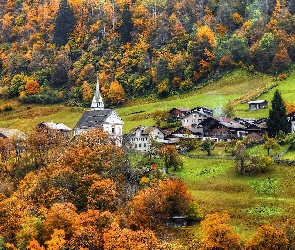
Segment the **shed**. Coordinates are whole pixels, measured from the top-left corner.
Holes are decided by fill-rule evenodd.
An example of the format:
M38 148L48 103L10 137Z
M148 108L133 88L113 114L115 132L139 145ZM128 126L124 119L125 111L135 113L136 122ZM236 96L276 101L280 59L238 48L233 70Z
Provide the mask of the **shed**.
M174 216L171 218L171 222L174 227L183 227L187 226L187 218L184 216Z
M249 110L259 110L267 107L268 106L268 102L265 100L255 100L257 101L252 101L248 102L249 106Z

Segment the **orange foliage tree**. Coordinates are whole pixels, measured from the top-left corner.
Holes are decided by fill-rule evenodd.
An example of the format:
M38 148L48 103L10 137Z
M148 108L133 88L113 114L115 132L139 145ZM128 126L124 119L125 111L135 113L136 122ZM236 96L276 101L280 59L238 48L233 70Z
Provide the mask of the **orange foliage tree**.
M167 144L162 147L159 152L160 156L162 156L164 160L165 164L166 173L168 173L168 169L171 167L173 167L174 171L180 168L183 164L182 160L181 159L178 154L178 152L175 145L171 145Z
M285 234L283 230L274 228L273 226L265 225L262 226L258 228L258 233L256 234L246 243L245 250L270 250L268 249L277 250L281 250L288 249L288 241Z
M116 105L124 103L126 99L124 90L122 86L119 82L115 80L115 81L112 82L109 89L108 94L107 96L111 103L111 104Z
M26 94L31 95L35 94L40 92L40 87L39 83L35 80L31 80L27 81L27 82L25 86Z
M104 250L119 250L123 249L138 250L143 250L156 249L157 245L157 240L154 233L148 229L135 231L126 228L122 229L120 227L117 223L113 223L110 229L103 234L104 242Z
M229 249L236 250L241 249L240 242L240 237L234 233L233 227L225 223L230 221L230 216L226 211L221 214L217 213L206 215L205 219L201 223L201 228L204 233L204 236L202 240L202 249L206 250L225 249Z
M143 189L137 194L129 204L131 211L131 213L129 217L131 226L136 228L143 227L148 227L152 228L164 223L168 221L173 216L185 215L186 212L192 197L187 191L187 187L182 181L177 179L173 180L171 179L167 179L151 186Z

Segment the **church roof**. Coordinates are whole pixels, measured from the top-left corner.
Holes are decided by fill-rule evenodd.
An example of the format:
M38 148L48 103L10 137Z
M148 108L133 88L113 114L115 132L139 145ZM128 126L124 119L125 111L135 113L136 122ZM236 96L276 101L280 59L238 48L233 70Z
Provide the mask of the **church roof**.
M97 128L101 126L105 121L109 115L114 111L110 109L103 109L101 110L89 110L84 112L82 116L78 122L75 127L75 129L82 129Z

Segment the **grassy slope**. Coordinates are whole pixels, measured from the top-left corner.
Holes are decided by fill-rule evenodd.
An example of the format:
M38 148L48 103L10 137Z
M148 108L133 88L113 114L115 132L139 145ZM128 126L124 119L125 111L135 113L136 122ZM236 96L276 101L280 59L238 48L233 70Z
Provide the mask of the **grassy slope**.
M251 74L243 70L236 70L226 75L221 79L215 83L208 85L201 89L191 93L179 96L175 96L161 100L141 99L131 105L116 109L119 114L125 122L123 129L124 134L132 128L139 125L154 125L154 121L148 115L157 110L169 110L175 107L181 107L192 108L198 106L204 106L214 109L217 116L223 104L230 101L235 103L236 115L244 117L268 117L268 109L257 111L248 111L248 103L241 104L235 100L247 100L261 92L268 86L278 84L277 88L281 91L283 99L286 101L295 102L293 97L295 93L295 71L287 80L278 82L273 81L271 77L258 74ZM83 108L77 108L65 107L60 105L44 106L30 105L30 109L23 105L18 106L17 102L10 101L11 105L15 107L13 111L5 112L0 112L0 127L15 128L26 131L33 127L40 122L61 122L72 128L73 128L81 116L84 110ZM259 97L259 99L265 99L271 101L275 87ZM8 103L0 100L0 108Z
M186 182L190 191L191 191L199 205L201 210L204 214L216 212L228 211L230 215L236 232L242 236L243 241L247 241L257 230L260 225L272 223L278 226L285 222L287 218L293 218L295 210L293 197L294 197L295 184L293 180L295 173L295 168L282 166L277 166L271 171L267 173L254 175L240 175L234 166L234 162L229 160L214 159L210 160L210 165L206 159L198 159L184 158L184 167L181 171L174 174ZM198 225L196 225L194 229L198 229Z

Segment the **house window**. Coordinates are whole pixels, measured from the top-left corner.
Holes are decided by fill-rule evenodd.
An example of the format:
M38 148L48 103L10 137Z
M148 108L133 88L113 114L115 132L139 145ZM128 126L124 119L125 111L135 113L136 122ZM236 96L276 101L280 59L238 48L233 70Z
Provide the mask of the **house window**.
M139 143L139 147L141 147L141 143Z
M115 127L112 127L112 133L115 133Z
M146 147L146 143L144 143L144 147Z

